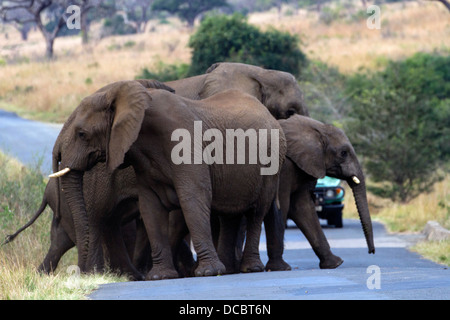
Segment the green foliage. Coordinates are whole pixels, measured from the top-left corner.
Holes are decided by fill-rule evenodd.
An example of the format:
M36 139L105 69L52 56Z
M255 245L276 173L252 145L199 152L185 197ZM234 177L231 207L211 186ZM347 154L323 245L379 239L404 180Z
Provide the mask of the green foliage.
M441 163L448 161L449 155L450 127L450 85L449 78L450 56L445 56L419 53L404 61L388 63L386 70L376 73L357 74L351 77L347 85L347 93L352 96L352 106L351 117L346 124L348 133L358 152L364 155L366 168L373 181L389 183L382 189L372 189L376 194L405 202L423 192L429 191L431 186L440 178L435 172Z
M348 98L345 94L345 87L347 79L344 75L339 72L337 68L331 67L320 61L309 61L308 65L302 70L299 80L299 84L304 94L311 117L317 120L327 123L333 123L337 126L347 114Z
M189 43L189 47L193 49L192 64L189 74L193 75L203 73L210 65L216 62L223 61L241 62L261 66L270 69L275 69L290 72L298 76L301 67L306 63L306 57L303 52L299 49L299 38L295 35L273 29L263 32L254 26L248 24L244 16L237 14L231 16L223 15L218 15L206 17L202 22L197 32L191 36Z
M186 77L189 69L189 65L185 64L166 64L161 61L159 61L151 71L147 68L142 68L140 73L134 79L153 79L158 80L162 82L176 80L181 79Z
M69 29L66 24L63 24L61 28L59 30L57 34L57 37L61 37L78 35L80 32L80 30L78 29ZM52 20L45 24L45 28L48 32L52 32L55 28L58 22L59 21L53 20Z
M107 36L112 35L119 35L134 34L138 31L134 28L129 25L125 24L124 19L121 15L117 14L110 18L106 18L103 22L102 31L103 35Z
M181 19L186 21L191 26L193 26L195 20L198 15L204 12L209 11L215 8L220 7L227 6L227 2L224 0L157 0L153 3L152 8L154 10L164 10L169 12L173 14L177 14Z
M7 233L11 234L27 221L40 205L46 184L39 169L42 161L38 161L35 167L18 169L11 159L0 153L0 229L2 232L0 235L0 243ZM48 239L44 239L49 236L49 226L47 223L47 227L36 235L41 243L48 243ZM48 222L48 221L40 221L38 224ZM10 172L16 172L13 176Z

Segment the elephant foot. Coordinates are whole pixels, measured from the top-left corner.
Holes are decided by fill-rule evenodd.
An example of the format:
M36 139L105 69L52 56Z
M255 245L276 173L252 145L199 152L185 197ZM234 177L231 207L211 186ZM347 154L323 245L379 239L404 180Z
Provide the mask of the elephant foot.
M146 280L158 280L171 279L178 278L179 276L177 271L173 269L166 268L162 267L154 266L153 267L148 273L145 279Z
M241 272L247 273L254 272L263 272L264 270L264 265L259 258L258 259L246 260L244 259L241 264L241 269L240 267Z
M211 261L200 261L198 266L195 270L195 275L196 277L207 276L212 276L221 275L226 273L226 269L223 263L218 260L213 260Z
M279 259L269 259L268 263L266 265L265 270L268 271L287 271L291 270L291 266L281 258Z
M130 273L129 276L132 281L141 281L145 280L145 279L144 275L138 272L132 272L134 273Z
M343 262L343 261L340 257L333 255L332 256L326 259L321 260L319 265L320 269L334 269L340 266Z

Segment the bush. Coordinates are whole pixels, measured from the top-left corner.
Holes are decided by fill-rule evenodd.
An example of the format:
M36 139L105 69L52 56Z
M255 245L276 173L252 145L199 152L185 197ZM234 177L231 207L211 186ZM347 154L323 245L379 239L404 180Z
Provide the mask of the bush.
M153 67L152 71L145 67L141 69L141 73L136 76L135 79L154 79L163 82L176 80L180 79L185 78L187 74L189 69L189 65L185 64L178 64L180 65L172 64L166 64L160 61Z
M197 32L191 36L189 43L189 47L193 49L192 63L189 72L190 75L195 75L203 73L209 66L216 62L227 61L247 63L264 67L270 69L275 69L292 73L295 75L299 75L301 67L306 63L306 57L299 47L300 40L297 36L284 32L273 29L263 32L254 26L248 24L244 16L240 14L235 14L231 16L219 15L206 17L202 22Z
M347 87L347 94L352 97L351 119L347 122L347 131L357 150L366 157L366 168L373 181L386 183L380 188L371 189L379 195L406 202L423 192L429 191L431 186L440 178L436 173L438 166L448 161L449 154L450 98L450 84L449 79L450 57L445 56L419 53L404 61L388 63L386 70L376 73L358 74L350 78Z

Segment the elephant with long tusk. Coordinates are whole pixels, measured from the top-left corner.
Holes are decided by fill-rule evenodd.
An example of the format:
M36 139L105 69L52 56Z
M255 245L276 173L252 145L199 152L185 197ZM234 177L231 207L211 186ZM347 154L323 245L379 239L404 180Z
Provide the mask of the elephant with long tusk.
M66 174L72 170L69 168L65 168L59 171L49 175L49 178L56 178L64 176Z

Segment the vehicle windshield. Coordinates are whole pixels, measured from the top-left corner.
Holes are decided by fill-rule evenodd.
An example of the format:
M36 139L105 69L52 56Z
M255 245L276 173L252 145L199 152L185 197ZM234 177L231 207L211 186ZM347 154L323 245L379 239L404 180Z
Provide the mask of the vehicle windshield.
M333 178L331 177L325 176L324 178L320 179L318 179L316 186L317 187L334 187L339 186L340 182L340 179Z

